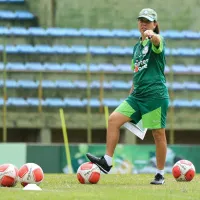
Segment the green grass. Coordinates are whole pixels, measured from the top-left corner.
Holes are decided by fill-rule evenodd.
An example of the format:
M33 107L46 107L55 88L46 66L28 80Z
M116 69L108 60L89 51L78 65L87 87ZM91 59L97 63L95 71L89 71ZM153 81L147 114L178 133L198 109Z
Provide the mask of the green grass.
M120 199L129 200L127 199L136 200L155 200L159 199L164 200L184 200L188 199L195 200L200 200L200 175L196 175L191 182L176 182L172 176L173 175L166 175L166 184L157 186L148 184L152 178L151 174L146 175L142 174L138 175L101 175L101 178L98 184L90 185L80 184L76 178L76 175L54 174L46 174L45 179L41 185L42 191L26 191L22 190L22 186L18 183L15 188L0 188L0 199L19 200L25 200L29 199L34 200L84 200L92 199L107 200L122 200Z

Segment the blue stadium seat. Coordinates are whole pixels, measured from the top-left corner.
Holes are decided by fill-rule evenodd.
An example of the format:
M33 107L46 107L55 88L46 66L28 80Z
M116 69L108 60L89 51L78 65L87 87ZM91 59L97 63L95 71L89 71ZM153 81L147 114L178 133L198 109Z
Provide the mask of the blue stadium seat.
M55 53L55 51L51 46L47 45L35 45L35 52L38 53L51 54Z
M163 32L161 32L161 35L166 38L175 39L180 39L184 36L182 35L181 35L180 31L172 30L167 30Z
M176 107L192 107L192 102L184 99L175 99L172 103L173 106Z
M29 27L28 30L27 30L30 36L46 36L49 34L47 34L45 29L40 27Z
M95 80L90 83L90 87L94 89L99 88L100 88L100 82L96 80Z
M81 28L80 30L79 28L80 35L84 37L97 37L98 35L98 33L92 29L86 28Z
M84 72L88 70L88 65L84 63L81 63L79 66L81 71L85 71ZM94 64L90 64L90 69L91 67L91 65L96 65Z
M2 98L0 98L0 106L3 106L4 104L4 99Z
M20 44L16 46L17 50L17 53L28 53L26 54L32 53L36 53L36 52L35 48L31 45L27 44Z
M76 98L64 98L63 102L64 100L64 105L68 107L83 107L84 105L82 101L80 99Z
M22 27L10 27L12 28L8 29L9 35L22 36L28 36L29 34L28 30L26 28Z
M139 38L141 34L140 33L137 29L134 29L130 30L131 37L135 38Z
M200 73L200 66L198 65L188 65L188 68L190 72L199 73Z
M181 32L183 34L183 38L192 39L199 39L200 37L200 33L199 32L195 32L190 30L186 30Z
M189 90L200 90L200 84L196 82L184 82L185 88Z
M116 66L115 66L112 64L103 63L98 65L101 71L105 71L106 73L106 71L111 72L117 72L117 70Z
M89 70L92 72L97 72L101 71L101 69L99 65L95 64L90 63L92 64L89 65ZM86 70L87 72L87 67L88 69L87 65L86 68L87 66Z
M172 87L172 89L177 90L181 90L186 89L184 84L179 82L174 82L171 84L169 84L169 87Z
M91 54L104 55L108 54L108 50L104 47L100 46L90 46L89 49L89 51Z
M200 107L200 100L194 99L190 102L192 103L193 107Z
M60 64L56 63L44 63L44 66L45 70L49 71L53 70L58 71L63 71L63 68Z
M114 37L113 31L112 31L108 29L96 29L94 30L97 34L97 37L107 38L111 38Z
M117 71L126 72L132 72L131 65L123 64L119 64L116 66L117 70Z
M24 0L0 0L0 3L24 3Z
M132 85L130 82L118 81L111 81L112 88L117 89L126 89L130 90L130 89Z
M63 37L67 36L70 37L74 37L81 36L80 32L76 29L72 28L60 28L54 27L50 27L46 29L46 32L48 36L60 37L58 36Z
M0 29L0 35L10 35L10 29L9 29L6 27L1 26Z
M65 105L64 101L62 99L58 98L47 98L43 101L45 101L47 106L54 107L64 107Z
M6 87L9 88L18 88L19 85L18 84L16 80L8 80L10 79L6 80Z
M15 15L17 14L13 12L8 10L0 10L0 19L14 19L18 16Z
M28 106L28 105L27 101L23 98L14 97L10 97L9 99L8 97L7 104L9 106L14 106L21 107Z
M104 81L103 84L103 88L106 89L112 89L112 86L110 82Z
M56 88L56 85L54 81L48 80L42 80L42 87L45 88Z
M34 89L38 88L39 84L39 82L38 81L26 80L18 80L17 84L18 82L18 87L25 88L29 88Z
M62 69L65 71L81 71L81 69L80 65L79 65L75 63L64 63L62 64L61 65Z
M75 45L71 46L72 53L79 54L86 54L88 51L86 46L80 45Z
M172 65L172 68L173 72L178 73L189 73L190 69L186 66L182 65Z
M132 36L132 35L131 31L126 30L122 29L116 29L112 30L112 32L114 37L125 38L131 38Z
M43 65L41 63L37 62L27 62L25 65L26 70L35 71L44 71L45 69Z
M20 10L16 11L15 10L16 17L19 19L27 20L30 19L34 19L34 15L28 11Z
M26 69L25 65L23 63L13 62L8 62L6 66L7 71L8 70L18 71L22 70L20 71L25 71Z
M18 50L16 46L12 45L6 45L6 52L11 54L15 54L18 53Z
M55 52L59 54L72 54L73 52L71 48L72 47L69 47L65 45L55 45L52 47Z
M56 88L75 88L75 86L73 82L72 81L64 80L56 80L55 82Z
M99 100L97 99L91 98L89 102L90 102L90 106L93 107L99 107L101 105ZM85 99L82 101L84 106L87 106L88 105L88 101L89 100Z
M27 104L30 106L35 106L33 107L38 106L40 105L40 102L42 106L47 106L47 104L42 98L41 100L37 98L27 98Z
M169 66L165 66L165 73L169 73L170 71L170 70Z
M120 100L109 98L111 99L103 99L103 105L105 105L109 107L116 107L122 102Z
M108 52L108 54L115 55L125 55L126 53L124 48L119 46L109 46L106 48Z
M87 88L87 84L88 85L87 81L83 80L76 80L72 83L74 83L74 87L79 88Z

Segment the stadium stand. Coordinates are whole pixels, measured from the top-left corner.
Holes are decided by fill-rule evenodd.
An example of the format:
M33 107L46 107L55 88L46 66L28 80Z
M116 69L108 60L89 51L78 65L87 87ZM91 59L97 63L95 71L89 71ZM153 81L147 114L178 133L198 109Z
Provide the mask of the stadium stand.
M1 73L0 78L0 88L7 87L7 99L6 103L8 110L13 112L32 111L36 112L36 108L40 106L51 113L51 108L70 108L86 112L85 111L89 102L94 112L103 105L109 106L112 110L122 102L127 95L131 86L132 72L130 66L133 45L140 35L137 29L98 28L81 27L77 28L71 27L64 28L51 26L45 27L38 26L38 17L30 11L28 11L24 0L0 0L0 5L3 3L11 7L4 9L0 8L0 38L2 42L0 45L0 69ZM169 91L173 94L171 99L170 106L176 109L177 113L184 112L184 109L195 109L200 107L200 97L199 93L200 87L199 77L200 71L199 59L200 53L200 49L197 42L200 38L200 32L189 30L165 30L160 33L167 41L166 56L167 54L167 64L165 71ZM91 98L88 102L87 95L88 83L87 79L88 69L91 74L91 80L88 82L91 89ZM0 106L4 105L5 97L1 93L0 100ZM7 73L7 78L5 82L4 75L5 69ZM6 60L4 65L3 61L5 58L4 49L6 53Z

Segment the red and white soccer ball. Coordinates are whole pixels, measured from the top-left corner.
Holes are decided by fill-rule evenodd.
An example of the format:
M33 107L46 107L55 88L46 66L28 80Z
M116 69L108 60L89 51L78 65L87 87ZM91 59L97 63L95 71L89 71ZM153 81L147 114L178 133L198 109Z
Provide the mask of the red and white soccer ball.
M39 185L43 180L44 178L44 174L42 168L38 165L34 163L27 163L23 165L19 170L18 175L18 179L21 184L21 185L25 187L28 184L35 184Z
M174 177L177 181L183 181L188 182L192 180L194 178L195 174L195 168L192 162L191 162L187 160L179 160L179 161L175 163L172 169L172 173Z
M97 165L90 162L85 162L87 163L84 163L78 168L77 173L77 178L81 184L95 184L99 181L100 177L100 170L98 166Z
M13 187L17 184L18 176L18 171L17 167L12 164L4 164L0 165L0 186L3 187Z

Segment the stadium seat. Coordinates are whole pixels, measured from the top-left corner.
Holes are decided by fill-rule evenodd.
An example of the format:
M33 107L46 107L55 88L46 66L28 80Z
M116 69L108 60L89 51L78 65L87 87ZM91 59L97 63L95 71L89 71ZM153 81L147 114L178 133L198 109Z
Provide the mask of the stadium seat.
M103 105L105 105L109 107L116 107L121 103L120 100L110 98L110 100L108 97L107 99L103 99Z
M18 84L16 80L8 80L10 79L6 80L5 84L6 82L6 87L9 88L18 88L19 85Z
M106 48L101 46L91 46L90 45L89 50L90 53L96 55L94 54L100 55L104 55L108 54L108 52Z
M101 105L99 100L97 99L91 98L89 102L91 107L99 107ZM84 106L87 106L88 105L88 101L89 100L85 99L82 101Z
M39 84L39 82L38 81L26 80L18 80L17 85L18 83L18 87L25 88L29 88L33 89L38 88Z
M54 27L50 27L46 29L46 33L48 36L59 37L74 37L81 36L81 34L77 29L71 28L60 28Z
M114 37L114 35L113 31L112 31L108 29L96 29L94 30L97 34L97 37L104 37L102 38L106 37L104 38L110 38Z
M24 3L24 0L0 0L0 3Z
M102 63L103 64L99 64L98 66L102 72L103 71L106 72L106 71L111 72L117 72L117 67L112 64Z
M28 11L20 10L16 11L15 12L16 18L25 20L30 19L34 19L34 15Z
M35 48L31 45L25 44L21 45L23 44L20 44L16 46L17 52L18 53L25 53L30 54L28 53L32 54L30 53L36 53L36 52Z
M7 62L6 69L6 70L21 71L19 70L24 71L26 70L26 69L25 65L23 63L13 62L9 62L8 64Z
M88 84L87 81L83 80L76 80L72 83L74 83L74 87L79 88L87 88Z
M192 102L184 99L175 99L172 104L174 107L192 107Z
M7 28L9 35L22 36L28 36L29 34L28 30L26 28L22 27L10 27L12 28L8 29Z
M6 52L10 54L14 54L18 53L18 48L17 50L16 46L12 45L6 45L5 50L6 48Z
M45 88L56 88L56 85L54 81L48 80L42 80L42 87Z
M80 65L79 65L75 63L63 63L62 65L61 63L61 68L65 71L81 71L81 69Z
M48 35L45 29L40 27L29 27L28 30L27 30L30 36L47 36Z
M97 37L98 35L98 33L92 29L86 28L82 28L80 29L79 30L79 31L82 37Z
M76 98L64 98L63 102L64 100L64 106L69 107L83 107L84 105L82 101L80 99Z
M130 89L132 85L132 83L131 85L129 81L129 83L122 81L111 81L112 88L115 89L129 89L130 91Z
M185 88L189 90L200 90L200 84L196 82L184 82Z
M132 72L131 65L123 64L119 64L116 66L117 70L117 71L126 72Z
M47 104L42 98L41 100L37 98L27 98L27 102L29 106L34 106L32 107L39 106L41 104L43 106L47 106Z
M37 62L27 62L25 65L26 70L35 71L44 71L45 69L43 65L41 63Z
M49 71L53 70L54 72L54 70L57 71L63 71L63 68L60 64L56 63L44 63L44 66L45 70Z
M51 54L55 53L55 51L51 46L47 45L37 45L33 48L35 49L35 53L42 53L40 54L44 53L47 54Z
M7 104L9 106L14 106L21 107L28 106L28 105L27 101L23 98L14 97L10 97L9 99L8 97Z
M56 88L75 88L75 86L73 82L72 81L64 80L56 80L55 82Z
M43 101L45 101L47 106L52 107L64 107L65 105L63 100L58 98L47 98Z
M120 38L131 38L132 34L131 31L120 29L114 29L112 30L113 36L113 37Z

